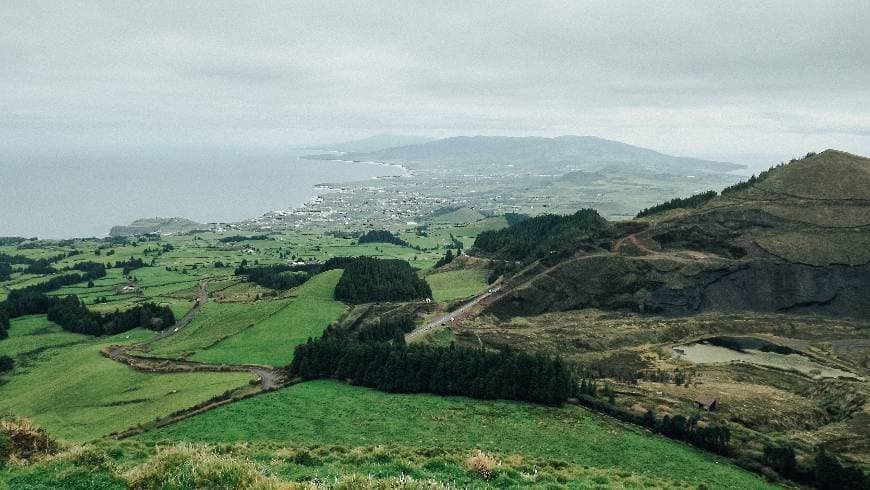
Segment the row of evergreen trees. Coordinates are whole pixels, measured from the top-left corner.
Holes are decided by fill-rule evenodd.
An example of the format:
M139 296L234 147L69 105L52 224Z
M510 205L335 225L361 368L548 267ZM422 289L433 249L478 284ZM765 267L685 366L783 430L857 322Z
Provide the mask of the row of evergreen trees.
M268 240L270 236L266 235L257 235L249 236L236 235L220 238L218 241L222 243L230 243L247 241Z
M427 282L420 278L412 267L406 261L398 260L384 260L371 257L357 257L340 264L345 271L336 286L334 293L335 299L352 304L387 301L405 301L431 297L431 289ZM325 266L330 265L328 260Z
M700 208L718 195L716 191L712 190L690 196L686 198L675 198L663 203L652 206L644 209L637 214L635 218L639 218L656 214L668 210L681 208L690 209Z
M443 257L437 261L434 267L437 268L451 263L455 258L455 257L451 249L448 249Z
M510 350L496 352L452 346L438 347L419 345L407 345L403 342L362 342L340 331L329 331L320 339L298 346L288 372L291 377L300 377L304 379L332 378L393 393L430 393L440 395L459 395L482 399L506 399L554 405L564 402L572 394L573 384L571 373L561 359Z
M593 209L582 209L571 215L558 215L548 214L526 219L499 230L488 230L479 234L474 243L474 249L480 254L502 259L521 260L537 258L550 253L563 251L580 241L597 238L606 234L609 229L608 222Z

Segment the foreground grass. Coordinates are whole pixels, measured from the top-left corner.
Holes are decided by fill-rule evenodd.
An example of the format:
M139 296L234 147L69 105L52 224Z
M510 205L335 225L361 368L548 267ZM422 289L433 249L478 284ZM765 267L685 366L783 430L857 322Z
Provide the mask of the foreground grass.
M117 336L98 339L60 331L41 316L15 320L11 338L0 343L0 355L12 346L17 364L6 383L0 386L0 412L28 417L57 437L75 440L91 440L193 405L225 391L245 384L251 377L245 373L190 373L156 374L139 372L101 356L100 347L113 343L131 342L147 338L152 332L136 330Z
M690 483L677 479L638 474L616 469L605 469L514 454L509 455L476 451L467 452L400 446L357 446L330 445L293 447L268 447L260 445L214 445L177 443L152 447L137 444L104 441L94 446L75 446L64 448L60 452L0 471L0 488L122 489L127 488L158 489L285 489L289 488L312 489L330 488L355 489L530 488L693 488Z
M250 363L272 365L286 365L292 360L294 347L306 341L310 337L319 337L327 326L338 318L346 307L332 298L335 286L342 274L342 270L333 270L319 274L308 281L296 290L296 298L282 309L253 325L203 351L191 356L193 360L216 363Z
M618 424L577 407L552 408L501 401L477 401L465 398L422 395L393 395L327 381L305 383L236 403L140 436L141 441L244 442L279 445L320 445L363 446L396 445L431 450L436 454L444 451L466 453L475 449L506 455L519 454L558 466L580 465L587 467L725 488L760 488L766 486L759 478L708 454L658 436Z

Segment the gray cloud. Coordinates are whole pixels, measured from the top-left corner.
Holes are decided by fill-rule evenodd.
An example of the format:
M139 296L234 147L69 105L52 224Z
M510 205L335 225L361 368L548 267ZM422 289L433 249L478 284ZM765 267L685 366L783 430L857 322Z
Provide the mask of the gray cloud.
M754 2L425 2L64 2L10 1L0 9L0 140L8 145L65 144L298 144L391 131L424 134L593 134L679 153L795 153L834 146L870 155L870 49L870 10L864 1L806 1Z

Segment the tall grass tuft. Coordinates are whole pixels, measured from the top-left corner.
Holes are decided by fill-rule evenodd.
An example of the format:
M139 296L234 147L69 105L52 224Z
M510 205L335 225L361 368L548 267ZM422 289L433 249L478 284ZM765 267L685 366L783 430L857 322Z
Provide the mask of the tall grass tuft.
M494 469L499 465L495 457L479 450L475 454L471 455L466 461L466 466L471 470L475 472L484 480L489 480L492 478Z
M218 454L210 447L187 444L180 444L159 451L154 457L129 471L124 475L130 487L136 489L189 489L212 488L254 489L276 489L281 487L278 481L265 475L253 461L224 454Z

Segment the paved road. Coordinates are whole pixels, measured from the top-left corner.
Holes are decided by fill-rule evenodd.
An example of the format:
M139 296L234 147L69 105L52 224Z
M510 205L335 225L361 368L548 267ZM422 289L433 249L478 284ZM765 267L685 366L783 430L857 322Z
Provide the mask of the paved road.
M501 291L502 287L493 285L487 291L456 309L414 330L406 335L406 341L411 341L438 329L459 321L468 316L471 309L487 299L496 296L499 291Z

